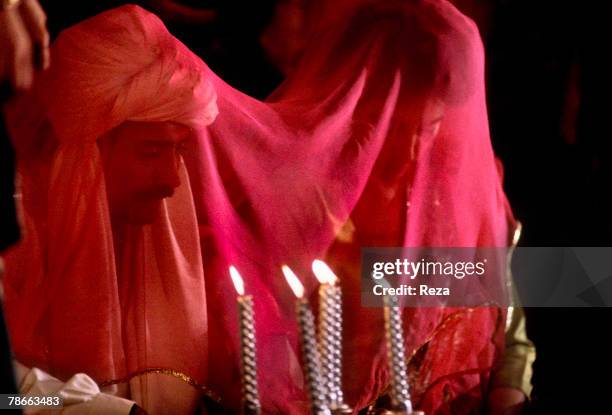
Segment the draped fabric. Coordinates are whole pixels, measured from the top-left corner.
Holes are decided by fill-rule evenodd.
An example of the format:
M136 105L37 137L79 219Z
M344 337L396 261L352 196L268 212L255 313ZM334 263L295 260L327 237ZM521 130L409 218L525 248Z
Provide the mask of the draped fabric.
M201 137L200 148L188 162L198 211L205 263L210 320L211 386L219 392L228 406L239 406L239 334L234 292L226 269L232 263L242 272L247 292L253 295L255 303L260 394L265 413L307 413L304 375L301 369L293 297L279 269L283 263L293 267L311 295L317 285L309 267L314 258L325 258L339 275L345 298L344 386L348 402L359 409L385 391L389 381L384 350L382 310L361 308L359 286L360 248L369 246L454 247L508 246L508 225L512 220L490 143L485 100L482 45L475 25L446 1L385 0L323 5L324 14L294 72L264 103L246 96L207 70L218 96L219 117ZM414 402L429 414L458 414L481 410L489 374L501 352L503 312L496 308L468 309L407 309L403 312Z
M264 103L233 89L171 38L156 18L135 7L121 8L98 16L65 32L54 47L54 67L12 122L23 147L22 190L28 228L27 251L42 254L23 257L7 280L7 315L18 355L27 364L40 365L61 374L84 370L100 381L123 376L152 365L177 368L214 389L228 408L240 406L239 330L235 293L227 271L230 264L237 266L255 303L260 394L265 413L302 414L309 412L299 354L294 299L279 269L283 263L293 267L311 296L317 287L309 265L314 258L325 258L339 275L345 298L344 385L348 402L360 409L388 387L381 310L359 307L359 249L368 246L506 246L510 215L491 147L485 102L482 46L475 25L444 0L345 1L339 8L328 6L295 71ZM405 309L403 313L414 403L429 414L461 414L480 410L490 371L500 353L502 311L494 308L456 309ZM186 184L166 204L164 219L142 232L128 229L121 248L113 245L96 138L124 120L174 121L192 125L199 136L198 149L185 155L194 201ZM157 405L179 404L188 397L171 391L154 395ZM194 239L193 208L197 212L201 246ZM205 79L216 93L219 114L214 123L213 94ZM199 267L200 248L206 273L206 292ZM205 379L207 351L209 376Z
M124 121L174 122L198 129L212 122L216 114L215 94L204 74L202 61L171 36L157 17L135 6L126 6L93 17L63 32L52 47L53 67L38 80L32 91L10 108L8 118L19 159L18 171L25 226L25 240L8 255L5 281L6 315L17 359L27 366L39 367L63 379L83 371L100 383L120 383L119 388L151 413L191 413L199 395L189 384L166 375L137 375L151 369L166 368L185 375L202 384L206 383L208 348L207 311L204 278L193 197L184 164L180 166L181 183L173 197L164 200L161 217L153 224L139 227L131 225L111 226L102 159L107 156L101 152L97 140Z

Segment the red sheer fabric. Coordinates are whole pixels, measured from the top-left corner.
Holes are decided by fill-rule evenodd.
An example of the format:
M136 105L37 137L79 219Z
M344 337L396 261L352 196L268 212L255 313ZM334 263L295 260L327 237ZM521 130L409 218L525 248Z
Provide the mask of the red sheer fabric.
M166 375L134 375L152 368L170 368L204 384L207 376L208 336L204 275L193 198L184 164L180 169L182 183L171 198L164 200L161 217L154 225L111 227L102 159L97 140L124 121L174 122L197 128L210 124L216 115L215 93L203 74L201 61L168 33L158 18L133 5L100 14L63 32L52 48L53 67L39 80L32 91L13 107L9 118L19 158L19 174L26 232L24 242L7 256L6 293L6 314L17 359L26 365L39 367L62 379L84 371L99 382L129 381L129 396L151 413L191 413L197 402L197 391L185 382Z
M209 71L218 99L220 114L201 139L201 151L188 163L198 170L193 184L200 221L209 299L212 384L231 407L239 402L238 333L235 299L226 267L234 263L244 276L247 291L254 295L258 338L260 391L266 413L307 413L304 377L299 365L293 297L279 269L285 262L296 270L311 293L317 284L308 267L315 257L326 257L340 276L345 296L345 389L349 403L361 408L385 390L388 383L382 338L382 310L360 308L359 277L360 248L368 246L507 246L509 212L490 142L485 102L482 45L475 25L445 1L365 1L324 17L320 31L312 39L295 71L266 102L260 102L233 89ZM429 414L464 413L480 410L490 370L501 350L503 313L496 308L473 309L405 309L406 346L409 354L415 403Z
M24 148L41 150L22 159L23 199L29 231L25 245L40 256L23 257L7 280L7 315L19 359L63 375L82 370L103 381L154 365L178 368L204 383L206 343L208 338L210 384L230 408L239 406L239 333L234 291L227 270L230 263L238 267L255 302L260 392L265 413L301 414L309 412L299 359L293 297L279 269L284 262L293 267L311 294L317 285L309 270L312 259L325 257L340 275L345 297L345 388L348 401L359 409L384 391L388 383L382 338L382 310L359 307L359 248L367 246L506 246L508 211L490 143L485 102L482 46L475 26L445 1L386 1L352 3L325 15L296 70L266 103L251 98L228 86L166 33L158 19L133 6L102 14L66 32L54 47L54 68L38 86L25 111L12 119ZM199 150L187 159L202 243L209 319L206 331L205 299L188 185L167 202L165 219L143 234L128 229L123 249L113 245L96 138L124 120L175 121L195 126L201 134ZM472 309L405 309L404 320L415 403L429 414L467 414L480 408L490 369L499 353L503 315L497 308ZM152 413L189 399L167 388L151 406ZM204 128L214 114L212 93L203 79L209 79L217 95L219 115L211 127Z

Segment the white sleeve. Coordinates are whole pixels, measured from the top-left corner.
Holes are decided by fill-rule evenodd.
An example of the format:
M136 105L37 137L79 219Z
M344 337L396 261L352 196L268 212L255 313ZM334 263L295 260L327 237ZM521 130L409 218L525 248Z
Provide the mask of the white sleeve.
M89 414L128 415L134 404L132 401L109 394L102 393L95 381L85 374L77 374L70 378L67 382L63 382L36 368L30 369L15 361L15 367L20 393L27 396L58 395L62 397L64 407L59 413L64 415ZM47 409L44 413L49 414Z

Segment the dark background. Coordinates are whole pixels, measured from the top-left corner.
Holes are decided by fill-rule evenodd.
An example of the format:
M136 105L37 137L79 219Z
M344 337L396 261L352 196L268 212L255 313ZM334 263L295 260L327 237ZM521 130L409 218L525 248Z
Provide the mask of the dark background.
M522 246L612 246L611 170L612 164L612 138L607 123L610 107L611 69L606 50L611 50L609 30L606 26L607 14L603 2L506 1L494 3L486 35L488 99L491 131L495 149L505 166L505 188L516 216L524 225ZM526 309L528 334L536 345L537 357L534 367L533 413L577 413L609 413L609 395L612 343L606 329L612 320L612 310L605 308L574 309L552 308Z

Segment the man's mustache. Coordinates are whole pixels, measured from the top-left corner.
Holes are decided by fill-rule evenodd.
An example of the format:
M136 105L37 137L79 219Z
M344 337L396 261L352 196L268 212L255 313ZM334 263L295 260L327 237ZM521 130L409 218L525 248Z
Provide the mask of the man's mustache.
M144 190L137 192L138 198L147 199L162 199L167 198L173 196L174 192L174 188L169 186L160 186L153 188Z

